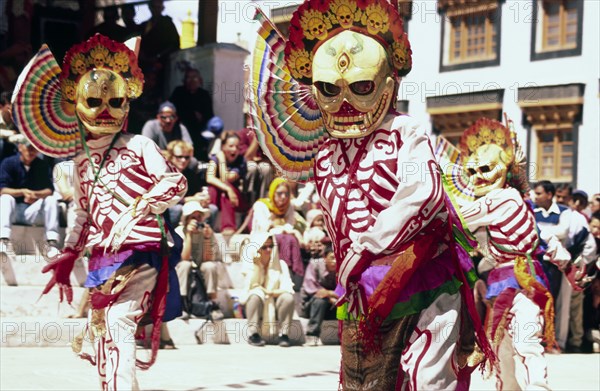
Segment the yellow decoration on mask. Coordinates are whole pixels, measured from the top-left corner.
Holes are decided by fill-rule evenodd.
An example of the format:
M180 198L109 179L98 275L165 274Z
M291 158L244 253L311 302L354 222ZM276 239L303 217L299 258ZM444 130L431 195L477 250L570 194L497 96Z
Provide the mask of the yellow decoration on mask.
M378 4L372 4L366 7L365 12L362 17L361 21L367 28L368 34L376 35L380 33L385 33L388 31L389 25L388 19L389 17L387 12Z
M306 38L311 40L317 38L315 39L323 40L327 38L328 29L332 28L330 20L319 12L314 10L309 11L301 18L300 23L306 37Z

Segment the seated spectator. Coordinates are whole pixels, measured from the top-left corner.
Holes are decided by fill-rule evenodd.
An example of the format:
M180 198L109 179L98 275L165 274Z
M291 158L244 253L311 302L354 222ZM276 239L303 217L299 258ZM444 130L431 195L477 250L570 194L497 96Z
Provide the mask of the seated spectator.
M17 135L14 140L17 145L19 154L4 159L0 165L0 251L6 254L8 258L14 257L14 250L10 239L13 224L25 224L29 225L44 224L46 231L46 245L42 252L43 256L48 260L59 253L58 247L59 233L58 200L52 196L54 190L50 167L47 162L37 156L38 152L23 135Z
M155 142L162 151L166 150L168 143L174 140L182 140L193 145L192 140L186 127L178 122L177 113L174 105L170 102L166 101L159 106L158 113L155 119L150 120L146 122L142 130L142 135L149 138Z
M235 216L235 212L246 212L248 208L247 202L241 197L240 186L246 172L246 163L244 158L239 152L239 137L236 132L227 131L221 136L222 146L221 150L218 154L211 156L207 172L207 181L212 204L216 205L219 209L221 213L221 232L225 235L231 236L236 230L237 226Z
M323 320L336 318L336 302L339 296L335 293L336 283L336 260L332 249L329 245L326 249L320 241L314 240L309 243L311 257L304 278L301 291L302 309L302 316L309 319L306 336L319 337Z
M224 129L224 124L221 118L217 116L213 116L208 122L206 126L206 130L201 133L202 139L200 143L206 145L206 149L209 151L208 156L216 155L220 151L222 147L221 140L221 135ZM240 140L240 154L243 156L242 145Z
M306 223L302 216L295 211L291 202L291 190L289 182L283 178L276 178L270 183L269 189L268 198L262 198L253 204L253 216L251 228L252 232L270 232L276 234L286 233L294 235L298 240L299 244L303 242L303 233L306 226Z
M296 289L299 290L301 286L304 269L300 250L303 242L303 234L306 224L303 218L295 211L291 201L291 191L289 182L285 179L281 178L276 178L270 185L268 198L263 198L254 203L252 210L251 232L268 232L276 235L277 242L279 249L281 259L285 260L287 264L292 270L292 276Z
M217 303L217 294L219 283L219 264L222 260L222 255L213 230L206 220L210 217L210 209L203 208L198 201L189 201L183 207L181 222L176 231L183 239L183 244L181 256L181 261L177 264L176 269L180 284L180 291L184 304L184 309L189 313L189 305L186 301L188 285L188 279L192 268L199 267L204 280L208 297L213 303L211 315L213 320L223 319L223 315Z
M279 321L280 325L279 347L290 347L289 332L294 312L294 292L289 270L285 261L279 259L279 254L274 236L268 233L263 232L250 235L250 239L242 247L242 260L251 263L244 272L244 286L240 301L245 307L245 312L248 319L249 344L256 346L265 346L262 335L277 335L277 326Z
M323 213L320 208L309 209L306 215L307 230L308 229L315 227L320 229L326 232L325 222Z
M196 148L196 159L206 162L209 158L209 140L203 137L202 132L206 130L208 121L214 117L212 98L209 92L203 89L203 80L199 70L192 68L187 68L184 74L183 85L176 87L171 95L170 99L175 105L181 117L182 123L189 129Z
M198 201L204 198L203 192L207 193L206 186L206 166L199 164L193 157L193 146L188 142L181 140L173 140L167 145L166 152L166 158L171 163L183 174L187 180L188 186L186 195L179 203L168 209L170 222L177 225L181 218L181 211L182 207L185 203L193 200Z
M275 171L270 161L264 155L260 147L254 131L247 129L243 129L237 132L240 136L240 153L244 155L247 163L247 172L244 184L243 194L248 194L249 204L254 204L258 198L263 198L268 196L268 189L275 176Z

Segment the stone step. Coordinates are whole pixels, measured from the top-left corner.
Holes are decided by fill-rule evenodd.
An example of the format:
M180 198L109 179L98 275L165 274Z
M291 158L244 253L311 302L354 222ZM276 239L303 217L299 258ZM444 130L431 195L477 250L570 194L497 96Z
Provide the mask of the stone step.
M73 288L73 302L71 307L65 302L59 304L59 295L58 290L55 286L48 294L42 296L43 286L0 286L0 317L5 318L26 317L59 318L74 315L86 288L76 287Z
M20 255L37 255L46 242L45 233L45 227L35 226L13 225L11 232L11 239L15 252ZM65 228L59 228L59 245L62 247L65 234Z
M21 286L25 285L44 286L51 276L40 273L42 269L47 263L40 251L45 242L43 227L21 226L14 226L11 235L16 257L10 262L4 254L0 255L0 262L2 278L0 278L0 285ZM243 281L241 274L242 264L238 262L241 242L248 236L244 234L232 236L226 240L221 234L216 234L217 242L222 254L234 287L238 289L242 287ZM87 261L77 261L71 278L73 286L82 286L85 280L87 271Z
M63 347L67 345L85 329L87 322L86 318L34 317L2 317L0 319L1 338L0 347ZM204 319L192 319L186 320L176 319L167 323L171 338L176 345L213 344L247 344L249 335L247 319L230 318L214 322L209 322ZM297 346L307 343L305 336L306 319L294 319L291 326L289 335L291 344ZM321 343L325 345L339 344L337 337L337 321L325 321L321 335ZM278 334L262 336L268 344L278 344ZM145 335L150 335L152 329L148 327Z
M31 255L19 254L10 262L8 258L2 254L0 257L0 261L2 278L0 280L0 285L17 286L45 286L51 277L51 273L42 274L42 269L48 262L40 255ZM77 261L71 275L71 282L73 286L82 286L85 281L87 274L87 263L85 259Z

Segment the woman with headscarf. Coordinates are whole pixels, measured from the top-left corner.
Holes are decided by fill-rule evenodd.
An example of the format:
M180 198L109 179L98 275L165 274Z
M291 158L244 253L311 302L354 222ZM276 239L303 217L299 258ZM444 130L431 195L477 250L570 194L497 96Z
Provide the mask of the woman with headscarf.
M306 223L302 216L295 211L291 201L291 190L290 183L284 178L275 178L269 188L268 198L262 198L255 202L253 206L253 213L251 229L251 233L262 232L267 232L275 234L281 257L298 277L293 279L299 289L304 271L300 250L301 245L303 242L303 233L306 226Z
M271 336L276 335L278 322L280 327L279 346L284 347L290 347L289 332L294 312L294 306L293 285L286 262L280 259L278 249L274 235L265 232L251 234L250 240L243 244L241 258L249 266L244 273L244 288L239 302L244 305L248 320L249 344L256 346L265 346L263 335Z

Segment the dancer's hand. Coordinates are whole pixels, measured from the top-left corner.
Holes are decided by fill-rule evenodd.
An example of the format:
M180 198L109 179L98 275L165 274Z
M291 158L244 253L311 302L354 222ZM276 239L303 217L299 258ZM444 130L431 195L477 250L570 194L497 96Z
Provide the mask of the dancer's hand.
M59 299L62 304L63 299L66 299L67 303L71 304L73 297L73 292L70 281L70 275L73 269L75 261L79 258L79 252L70 248L65 248L61 254L54 257L42 270L42 274L53 270L53 274L50 280L43 290L42 295L47 294L51 290L54 285L58 284L59 292Z

